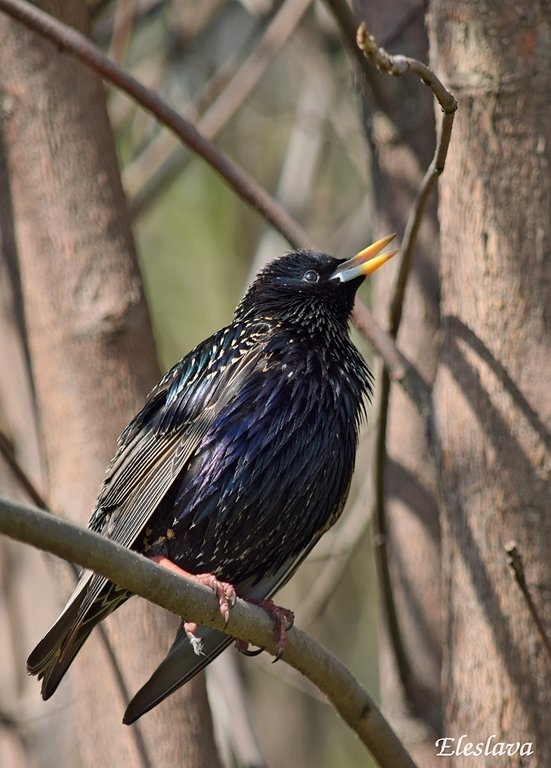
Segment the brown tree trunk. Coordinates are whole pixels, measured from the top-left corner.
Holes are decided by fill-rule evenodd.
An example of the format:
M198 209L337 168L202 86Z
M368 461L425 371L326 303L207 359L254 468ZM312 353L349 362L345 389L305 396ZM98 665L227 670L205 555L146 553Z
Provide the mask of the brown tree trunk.
M85 522L121 429L141 405L143 397L158 375L155 352L131 234L127 221L114 148L105 109L102 84L95 76L51 45L2 16L0 23L3 125L28 345L51 503L55 510ZM67 730L74 734L74 744L65 756L68 765L154 765L217 766L202 679L181 691L130 729L120 723L126 697L96 629L71 670L71 707L66 710ZM138 687L169 647L177 619L135 598L108 620L106 629L125 684L130 692ZM79 29L86 29L86 4L66 1L44 3L45 8ZM48 627L42 625L32 627L36 640Z
M440 545L435 469L426 421L399 387L391 387L386 444L388 459L385 471L385 537L379 546L386 547L392 596L396 611L397 631L388 620L387 605L383 598L380 647L380 691L383 708L415 759L424 766L438 765L433 743L439 733L441 652ZM374 150L376 188L378 199L378 233L403 232L421 180L434 150L434 112L431 92L412 76L392 78L374 73L385 102L381 105L367 89L368 134ZM438 274L439 242L434 199L427 210L420 230L398 338L399 344L430 386L434 380L438 354L439 297ZM364 20L381 45L386 45L391 53L403 53L426 61L428 56L423 8L413 0L388 0L379 3L357 0L358 18ZM399 263L391 264L375 278L375 310L382 324L387 325L389 300ZM379 367L375 390L380 389L382 372ZM396 643L401 644L406 663L396 651Z
M551 765L549 714L551 707L551 667L520 592L508 570L504 550L506 542L514 538L523 556L528 584L547 627L551 632L551 581L550 450L551 392L549 381L551 338L551 237L550 224L551 68L550 47L551 21L548 4L531 2L497 3L486 0L436 0L431 4L430 29L432 64L457 95L459 106L448 164L440 188L440 218L442 234L442 349L434 397L436 430L440 446L446 647L443 683L446 706L445 736L456 739L463 734L475 744L495 735L494 742L531 742L536 756L487 757L492 766ZM474 758L464 755L448 758L454 768L473 765Z

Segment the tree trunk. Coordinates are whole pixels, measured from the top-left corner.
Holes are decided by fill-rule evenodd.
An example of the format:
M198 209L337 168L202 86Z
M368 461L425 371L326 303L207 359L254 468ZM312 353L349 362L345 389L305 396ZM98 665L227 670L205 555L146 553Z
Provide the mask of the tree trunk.
M0 54L3 85L3 126L25 319L41 438L47 469L49 496L53 508L82 522L86 521L120 430L140 406L147 391L158 375L154 346L125 207L111 133L106 114L101 81L58 49L2 16L0 20ZM202 678L183 690L130 729L120 724L126 697L96 629L71 670L71 708L64 713L75 743L65 756L67 764L145 766L162 765L217 766ZM127 691L135 691L170 645L177 619L145 603L133 599L105 624ZM87 28L85 2L44 2L45 8L80 30ZM48 627L42 625L32 627L36 640Z
M439 735L441 654L440 543L435 469L426 421L399 387L391 387L386 444L388 458L384 476L386 531L380 546L386 547L391 587L400 636L392 636L384 599L381 623L380 654L380 691L382 706L415 759L423 766L437 766L433 740ZM393 78L373 72L386 103L380 105L368 90L366 97L368 136L373 146L379 219L377 233L403 232L420 183L434 151L434 113L431 92L412 76ZM439 297L438 274L439 243L435 201L431 201L420 229L398 337L399 344L430 386L434 380L438 354ZM426 61L428 56L423 8L412 0L387 0L383 3L357 0L358 18L365 21L380 45L387 45L389 52L406 54ZM374 309L382 325L387 325L389 300L399 263L391 263L375 277ZM397 656L396 640L402 645L411 675ZM382 375L380 367L375 389L380 388Z
M475 0L435 0L431 5L430 28L432 66L452 88L459 102L448 165L441 181L439 210L442 234L442 348L434 396L436 434L440 445L446 650L443 682L446 706L444 735L456 739L463 734L475 744L495 735L494 742L531 742L536 757L489 757L492 766L551 765L549 714L551 707L551 667L522 596L507 568L504 544L515 539L524 560L528 585L549 632L551 628L551 587L550 444L551 392L548 379L551 343L551 242L550 217L551 74L549 5L523 0L512 4ZM449 758L454 768L473 765L473 758L465 755Z

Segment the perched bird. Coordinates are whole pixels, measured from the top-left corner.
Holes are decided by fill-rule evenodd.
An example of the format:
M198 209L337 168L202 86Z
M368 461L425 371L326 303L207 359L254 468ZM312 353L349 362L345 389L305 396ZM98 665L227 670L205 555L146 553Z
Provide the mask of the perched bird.
M166 373L121 436L89 522L89 528L168 567L181 571L213 587L226 618L235 595L264 605L279 622L280 648L291 613L272 605L269 598L286 583L319 539L337 521L346 500L353 471L360 423L372 381L369 369L350 339L348 325L358 287L363 280L396 252L381 253L393 236L378 241L349 260L339 260L318 251L298 250L275 260L260 272L236 309L233 322L203 342ZM42 679L42 696L49 699L94 626L132 595L100 575L84 570L61 616L28 658L28 671ZM211 662L233 639L222 632L192 624L183 624L168 655L128 705L123 722L132 723Z

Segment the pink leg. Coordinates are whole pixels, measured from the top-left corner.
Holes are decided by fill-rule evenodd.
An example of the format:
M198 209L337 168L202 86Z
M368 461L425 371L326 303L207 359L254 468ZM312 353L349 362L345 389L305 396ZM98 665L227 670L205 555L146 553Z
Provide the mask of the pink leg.
M283 608L277 605L270 599L262 600L248 600L248 602L257 605L265 610L276 625L276 652L274 662L280 659L284 650L287 638L287 631L293 626L294 620L294 614L291 610ZM236 649L245 655L252 656L257 655L262 649L258 651L249 651L247 642L236 640Z
M225 624L227 624L231 607L235 604L236 597L236 593L233 585L218 580L214 575L206 573L200 574L192 574L184 570L164 556L152 556L149 559L181 576L185 577L212 589L218 600L221 613L224 619ZM185 622L184 627L187 634L195 632L197 628L196 624Z

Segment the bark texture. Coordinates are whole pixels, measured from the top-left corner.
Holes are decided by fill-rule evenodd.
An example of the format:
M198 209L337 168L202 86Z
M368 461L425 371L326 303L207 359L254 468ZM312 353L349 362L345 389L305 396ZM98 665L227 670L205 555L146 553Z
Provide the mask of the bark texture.
M548 379L551 361L551 194L549 185L551 132L551 24L549 3L526 0L512 4L475 0L436 0L431 4L430 27L432 65L451 86L459 102L450 155L440 189L440 216L442 239L442 347L434 398L436 431L440 447L446 647L443 683L446 706L445 736L456 737L467 733L469 742L483 742L493 734L502 742L532 742L535 756L490 757L492 766L551 765L549 714L551 706L551 675L549 662L519 591L507 568L503 544L514 538L523 556L529 586L547 627L551 628L551 583L550 448L551 392ZM473 758L466 755L448 758L455 768L473 765Z
M54 509L83 522L87 519L107 464L113 454L118 433L135 412L158 375L154 346L106 112L101 81L58 49L2 16L0 20L0 56L2 73L3 143L6 154L27 341L50 499ZM71 706L63 714L73 742L64 756L66 764L146 766L160 765L213 766L218 765L202 679L183 690L131 729L120 724L127 694L121 688L135 691L170 645L178 619L134 599L107 621L107 632L118 661L122 682L113 673L113 667L96 629L71 670ZM85 2L44 2L43 7L82 31L87 29ZM33 626L34 641L48 628L42 623Z
M392 591L396 607L400 638L412 673L409 680L404 680L404 671L397 660L387 618L383 609L380 650L380 681L382 705L415 759L425 766L437 765L433 743L439 732L441 652L440 543L435 468L425 420L399 387L392 386L388 411L387 446L388 461L385 470L386 506L386 535L383 544L387 550ZM367 91L366 102L368 136L373 145L378 209L377 236L394 231L403 232L421 180L433 154L435 142L433 101L430 91L412 76L393 78L375 73L385 104L377 103ZM436 200L432 200L419 232L398 342L430 386L434 380L438 356L439 296L438 264L439 252ZM391 53L401 53L426 61L429 54L423 8L412 0L365 2L356 2L358 18L364 20L380 44L386 46ZM375 310L381 322L387 324L389 299L399 263L391 263L375 277Z

